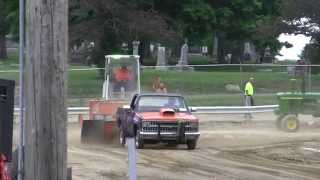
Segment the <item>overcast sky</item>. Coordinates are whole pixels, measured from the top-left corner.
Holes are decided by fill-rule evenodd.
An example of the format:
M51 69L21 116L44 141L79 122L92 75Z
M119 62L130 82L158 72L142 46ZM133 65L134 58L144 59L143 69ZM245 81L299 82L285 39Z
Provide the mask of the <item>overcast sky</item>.
M283 47L280 52L281 55L284 55L275 57L280 60L288 60L286 59L293 60L298 60L301 53L306 44L309 43L311 38L303 35L294 35L282 34L281 36L280 34L279 41L282 42L286 42L286 41L293 45L293 47L289 48Z

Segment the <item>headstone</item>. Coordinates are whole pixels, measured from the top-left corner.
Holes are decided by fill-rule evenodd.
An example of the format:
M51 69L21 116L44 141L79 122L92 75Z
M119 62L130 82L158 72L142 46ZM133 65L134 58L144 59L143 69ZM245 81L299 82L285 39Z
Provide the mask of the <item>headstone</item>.
M185 40L185 42L181 48L180 60L179 61L178 65L182 66L184 65L188 65L188 56L189 48L187 42L187 40Z
M232 55L231 53L227 54L226 54L224 58L224 61L228 64L230 64L231 63Z
M244 45L244 54L245 60L250 60L257 61L257 55L254 44L250 42L245 42Z
M153 53L155 48L153 44L150 44L150 52Z
M167 63L166 62L166 51L165 47L160 46L158 47L157 58L157 65L156 69L166 69L166 67L165 67Z
M133 48L133 55L139 55L139 47L140 41L134 41L132 42Z
M272 58L271 49L268 45L265 49L263 61L263 63L272 63Z
M122 48L122 51L128 53L129 47L128 49L128 44L124 42L122 44L121 50Z
M244 45L244 53L243 51L244 55L243 53L244 57L244 60L247 61L251 60L251 54L250 43L249 42L245 42Z
M187 43L187 39L186 38L185 42L181 48L180 60L179 61L177 65L177 68L175 69L182 71L192 71L193 69L193 67L189 67L188 64L188 60L189 48Z
M214 60L218 60L218 38L216 34L215 33L213 40L213 47L212 56Z
M256 46L252 43L250 43L251 51L251 59L256 62L258 62L259 58L256 50Z
M202 46L202 54L206 56L208 52L208 47L206 46Z

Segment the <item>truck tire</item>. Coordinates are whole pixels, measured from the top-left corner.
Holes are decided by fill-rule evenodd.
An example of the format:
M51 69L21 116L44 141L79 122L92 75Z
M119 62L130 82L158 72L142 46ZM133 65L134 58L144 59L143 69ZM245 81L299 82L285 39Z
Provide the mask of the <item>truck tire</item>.
M297 116L297 115L290 114L290 115L285 116L281 121L281 129L287 132L297 132L300 126L299 120Z
M189 150L194 150L195 149L197 144L197 140L191 140L187 141L187 146Z
M140 130L137 130L135 138L135 141L136 149L143 149L144 145L143 139L141 138L140 134Z
M126 137L124 135L123 130L120 129L119 136L119 141L121 146L124 147L126 143Z

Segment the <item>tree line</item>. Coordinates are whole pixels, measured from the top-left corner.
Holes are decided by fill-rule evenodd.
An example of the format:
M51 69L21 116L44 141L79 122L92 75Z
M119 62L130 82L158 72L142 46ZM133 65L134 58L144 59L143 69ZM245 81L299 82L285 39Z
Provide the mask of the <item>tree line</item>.
M277 55L282 46L291 46L287 43L280 43L277 39L281 33L302 34L313 37L312 43L305 49L304 57L314 59L318 51L318 43L320 39L319 26L319 14L320 2L316 0L174 0L69 0L69 26L70 48L85 42L94 42L94 48L89 52L95 65L103 65L104 54L123 53L123 43L127 44L130 51L133 40L140 40L140 53L142 59L150 57L148 49L151 43L160 43L172 49L174 54L178 56L180 47L186 37L191 45L207 45L209 49L209 54L213 54L214 39L218 38L218 50L216 55L218 63L224 63L225 54L232 54L231 63L238 63L244 60L243 54L244 42L252 42L255 46L258 54L263 58L266 47L270 47L270 51L273 56ZM6 58L4 38L7 33L17 37L18 23L18 0L0 0L0 58Z

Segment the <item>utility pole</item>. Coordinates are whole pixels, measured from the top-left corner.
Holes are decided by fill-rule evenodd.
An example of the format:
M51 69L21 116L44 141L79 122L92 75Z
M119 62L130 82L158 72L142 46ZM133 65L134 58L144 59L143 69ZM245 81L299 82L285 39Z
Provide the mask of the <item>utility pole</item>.
M25 180L66 180L67 176L67 141L66 136L67 122L66 87L68 48L68 0L26 0L26 40L25 95L26 109L25 116L26 120L25 125L26 138L25 151Z

